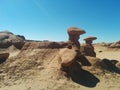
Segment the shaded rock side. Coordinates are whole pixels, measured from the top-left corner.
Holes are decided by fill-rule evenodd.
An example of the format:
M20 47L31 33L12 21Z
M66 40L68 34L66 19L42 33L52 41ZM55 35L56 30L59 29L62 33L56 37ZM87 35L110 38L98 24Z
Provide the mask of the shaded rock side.
M83 45L85 46L81 46L81 50L80 50L82 54L82 55L89 56L96 57L96 54L93 47L89 45Z
M0 53L0 64L6 61L6 60L9 56L9 53Z

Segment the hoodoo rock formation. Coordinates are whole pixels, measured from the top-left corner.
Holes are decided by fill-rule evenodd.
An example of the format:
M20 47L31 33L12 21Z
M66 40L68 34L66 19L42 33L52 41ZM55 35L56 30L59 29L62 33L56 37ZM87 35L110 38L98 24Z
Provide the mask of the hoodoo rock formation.
M67 32L69 36L68 43L67 41L68 44L66 48L60 49L59 55L61 59L61 68L63 69L71 67L76 61L78 56L80 56L80 44L78 40L79 40L79 36L85 33L85 31L80 29L76 27L71 27L69 28L68 28Z
M69 36L68 45L71 45L74 49L79 50L80 48L80 44L78 40L79 40L80 36L81 35L87 32L85 32L85 31L76 27L72 27L68 28L67 32Z
M83 55L88 56L96 57L96 52L95 54L94 48L92 44L93 40L96 40L98 38L94 37L88 37L84 39L85 43L84 47L83 45L83 50L81 52Z

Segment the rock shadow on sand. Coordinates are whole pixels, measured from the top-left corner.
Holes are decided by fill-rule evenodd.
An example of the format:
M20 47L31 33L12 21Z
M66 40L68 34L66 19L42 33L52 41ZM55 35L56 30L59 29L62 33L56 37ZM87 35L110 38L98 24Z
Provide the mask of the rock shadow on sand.
M91 64L88 60L84 55L79 56L81 57L77 57L77 61L79 62L84 66L91 66Z
M117 66L116 68L116 63L120 63L119 62L118 60L114 60L104 59L102 60L106 65L107 67L105 69L111 72L114 72L120 74L120 70Z
M87 87L95 87L96 86L99 81L100 83L100 80L92 74L91 73L87 71L82 69L80 64L78 62L74 63L73 67L74 67L73 69L71 66L70 73L69 74L73 82L74 82Z
M0 58L0 64L4 63L6 60L5 58Z

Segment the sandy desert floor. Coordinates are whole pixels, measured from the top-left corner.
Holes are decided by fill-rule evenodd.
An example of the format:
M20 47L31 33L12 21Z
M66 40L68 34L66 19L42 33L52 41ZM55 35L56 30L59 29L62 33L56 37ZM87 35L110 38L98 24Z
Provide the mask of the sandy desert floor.
M102 58L100 59L108 58L106 59L110 59L113 60L111 59L115 60L119 60L120 62L120 49L116 48L111 48L103 47L99 45L95 45L95 51L97 55L97 57ZM100 51L101 51L101 52L100 53Z
M67 79L67 78L63 76L63 73L56 69L55 70L56 64L55 66L54 60L50 61L51 58L52 60L54 56L57 51L53 52L46 51L45 53L51 53L53 54L48 54L48 57L44 56L46 57L43 59L47 61L46 62L44 61L43 66L39 65L38 64L37 69L35 68L31 68L26 70L26 71L21 72L26 74L24 75L23 73L22 76L14 77L10 76L8 77L6 73L0 73L0 90L120 90L120 72L116 73L117 72L112 72L106 71L107 73L100 75L94 74L94 75L99 82L95 82L95 80L93 80L93 82L90 81L92 80L82 79L87 81L84 82L89 82L89 84L91 83L95 84L93 86L82 84L84 83L77 83L71 80L72 79ZM120 61L120 49L110 48L104 47L100 45L95 45L95 50L98 58L103 59L105 58L111 60L116 60ZM39 56L38 52L45 52L38 49L34 49L33 51L29 52L29 49L26 54L30 57L29 59L33 58L28 55L30 55L35 56L33 55L38 54ZM11 52L11 58L17 55L17 54L21 51L17 50L13 52ZM52 67L48 65L52 65L54 67ZM13 64L17 63L18 62L14 62ZM38 57L35 59L39 58L40 60L40 57ZM23 55L25 55L24 52ZM23 67L22 65L21 69ZM84 76L82 77L84 78ZM4 80L3 78L4 76Z

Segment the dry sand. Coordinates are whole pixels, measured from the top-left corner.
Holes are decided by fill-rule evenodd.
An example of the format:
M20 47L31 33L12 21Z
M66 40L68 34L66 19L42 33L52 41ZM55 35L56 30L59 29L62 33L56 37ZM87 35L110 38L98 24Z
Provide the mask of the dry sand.
M99 45L97 45L96 44L95 49L97 56L98 57L102 59L107 58L108 59L110 59L113 60L111 59L115 60L119 60L120 62L120 49L116 48L111 48L103 47Z
M104 74L96 74L92 73L91 75L92 75L97 78L93 80L86 79L82 79L86 81L81 83L77 83L70 79L67 79L59 69L59 64L55 61L60 58L55 54L59 52L58 51L57 49L28 49L30 50L17 51L19 50L13 51L15 52L9 50L10 54L11 52L11 57L4 63L5 64L0 66L0 90L120 90L120 73L118 73L107 71L106 70ZM101 45L95 45L95 49L98 58L103 59L105 58L111 60L116 60L120 61L120 49L110 49L106 47L102 47ZM79 77L87 78L84 75L82 76ZM100 82L96 82L96 79L100 80L98 81Z

